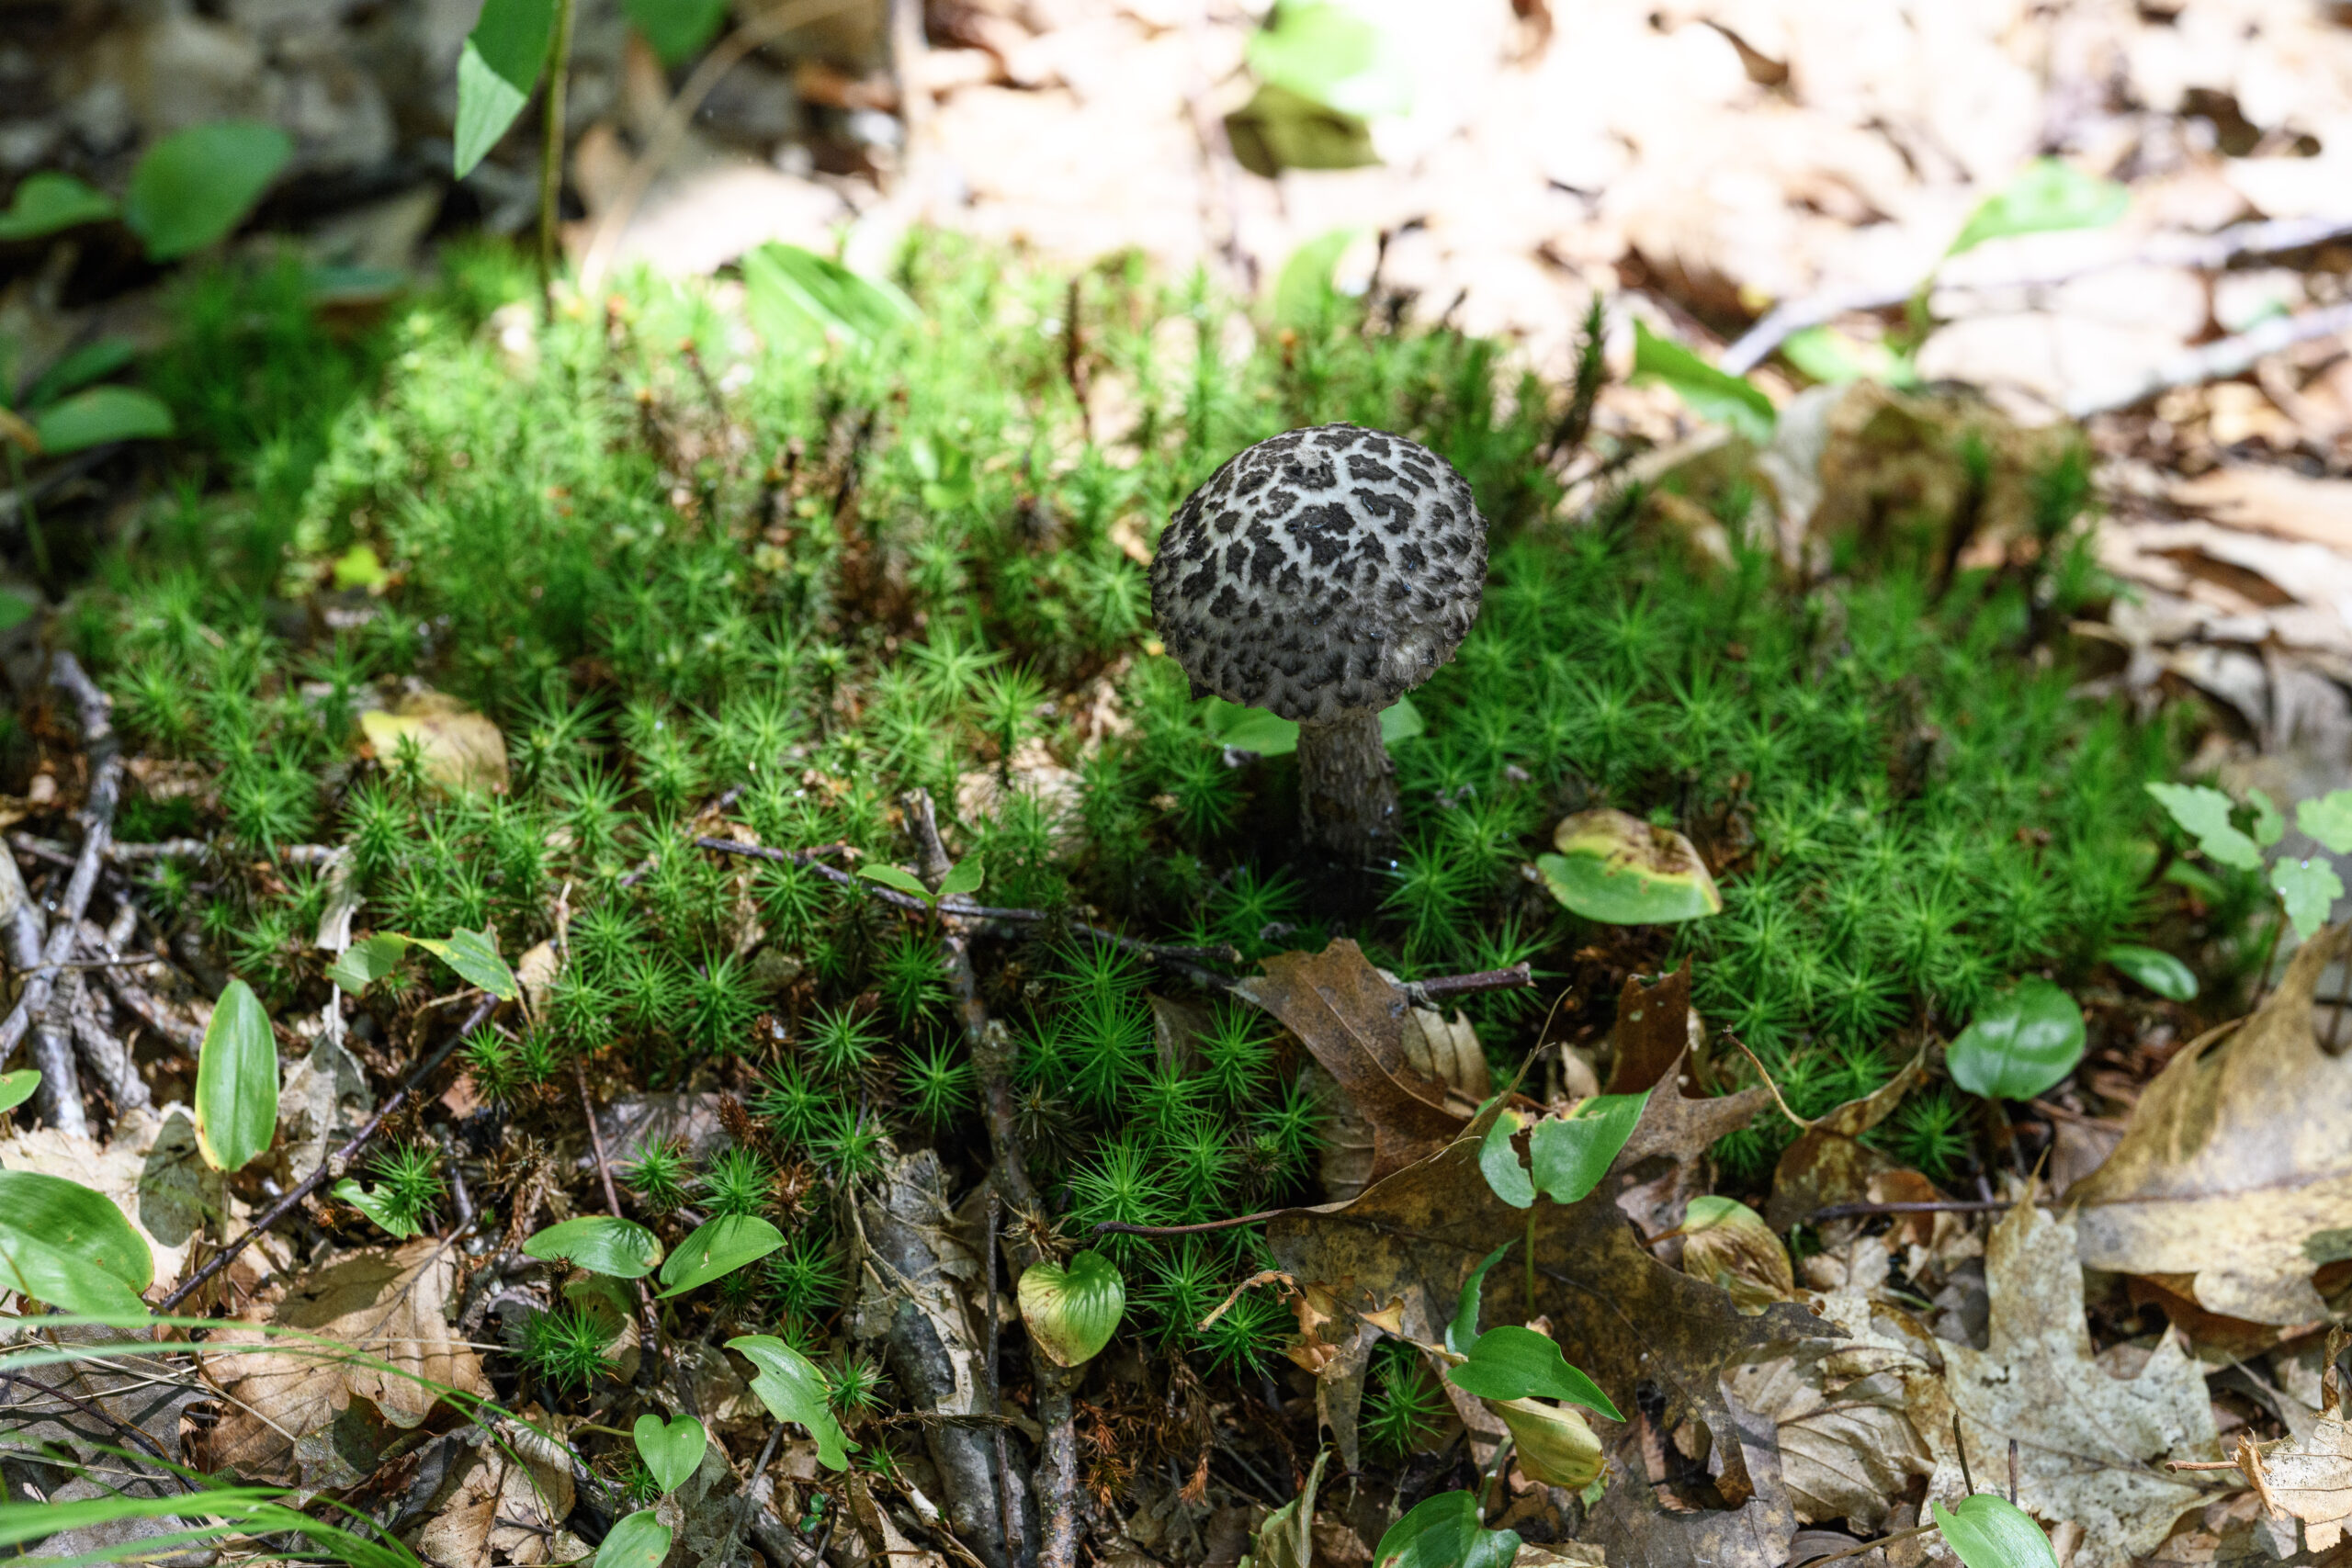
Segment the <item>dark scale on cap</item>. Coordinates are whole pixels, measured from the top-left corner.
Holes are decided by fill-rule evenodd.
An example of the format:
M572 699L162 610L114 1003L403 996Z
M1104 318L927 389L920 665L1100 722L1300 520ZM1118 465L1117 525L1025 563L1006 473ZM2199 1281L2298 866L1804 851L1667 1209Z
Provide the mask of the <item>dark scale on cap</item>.
M1467 485L1444 459L1401 437L1343 423L1288 432L1237 454L1179 507L1162 538L1151 575L1153 604L1164 644L1201 689L1296 720L1329 720L1348 711L1385 707L1450 659L1477 614L1486 565L1486 526Z

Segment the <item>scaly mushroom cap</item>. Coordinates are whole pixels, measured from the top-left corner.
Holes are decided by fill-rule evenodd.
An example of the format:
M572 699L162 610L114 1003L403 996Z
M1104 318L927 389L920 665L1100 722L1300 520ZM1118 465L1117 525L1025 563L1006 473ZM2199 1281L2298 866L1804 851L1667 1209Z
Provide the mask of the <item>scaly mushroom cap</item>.
M1191 675L1194 689L1299 721L1331 720L1350 712L1385 708L1450 659L1478 613L1487 560L1486 525L1466 482L1444 459L1401 437L1341 423L1287 432L1238 453L1182 504L1162 536L1151 573L1153 607L1164 645Z

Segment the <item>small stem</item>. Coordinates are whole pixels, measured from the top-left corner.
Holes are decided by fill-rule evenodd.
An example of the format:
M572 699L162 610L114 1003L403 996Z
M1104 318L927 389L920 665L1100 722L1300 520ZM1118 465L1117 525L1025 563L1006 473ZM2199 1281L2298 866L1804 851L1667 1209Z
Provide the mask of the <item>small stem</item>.
M551 311L557 231L566 142L565 100L576 0L558 0L556 21L548 61L538 213L538 270L544 303Z
M1528 1207L1523 1248L1526 1280L1523 1323L1532 1323L1536 1314L1534 1244L1536 1205L1543 1201L1541 1194Z
M32 552L37 573L46 586L51 576L51 560L44 534L39 523L32 489L25 481L21 453L14 442L0 439L7 449L11 485L16 493L28 546Z
M1855 1556L1923 1535L1939 1528L1931 1522L1823 1556L1805 1559L1803 1568L1815 1568L1819 1565Z

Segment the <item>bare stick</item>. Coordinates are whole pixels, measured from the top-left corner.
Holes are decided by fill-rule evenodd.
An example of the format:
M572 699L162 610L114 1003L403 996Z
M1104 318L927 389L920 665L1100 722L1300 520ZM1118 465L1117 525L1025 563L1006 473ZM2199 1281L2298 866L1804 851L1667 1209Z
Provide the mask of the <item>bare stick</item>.
M1877 1540L1859 1543L1851 1547L1821 1556L1792 1560L1792 1568L1816 1568L1820 1565L1856 1556L1920 1536L1939 1528L1931 1521Z
M2352 301L2302 313L2274 318L2245 333L2180 351L2132 377L2076 394L2066 401L2065 413L2075 419L2126 409L2173 388L2196 385L2240 375L2264 357L2301 343L2352 332Z
M158 1305L158 1314L167 1314L221 1270L253 1242L332 1179L339 1179L354 1157L477 1028L486 1021L496 1004L496 998L486 995L452 1037L435 1052L349 1140L249 1225L245 1231L209 1259L193 1276L168 1293Z
M1415 1006L1425 1006L1448 998L1532 986L1533 982L1531 966L1523 962L1505 969L1435 977L1425 981L1406 982L1399 987Z
M1805 1224L1817 1224L1838 1219L1894 1214L1950 1213L1961 1213L2006 1212L2019 1205L2009 1201L1946 1200L1937 1201L1840 1203L1822 1207L1806 1215ZM2043 1200L2041 1206L2054 1207L2054 1201Z
M988 1196L986 1228L986 1307L987 1322L986 1369L988 1412L992 1416L1002 1416L1000 1374L999 1265L998 1250L1001 1204L1001 1193L991 1185ZM994 1456L997 1469L1003 1551L1008 1564L1019 1563L1023 1541L1016 1501L1012 1492L1008 1441L1001 1425L994 1432Z

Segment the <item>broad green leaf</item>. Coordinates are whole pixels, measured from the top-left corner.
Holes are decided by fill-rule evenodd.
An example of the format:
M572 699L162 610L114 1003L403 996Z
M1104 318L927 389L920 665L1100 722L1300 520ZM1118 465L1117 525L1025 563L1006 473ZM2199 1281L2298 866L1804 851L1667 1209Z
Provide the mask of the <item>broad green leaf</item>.
M1304 243L1293 252L1277 276L1272 300L1272 319L1277 326L1304 327L1323 321L1339 294L1333 284L1333 271L1341 256L1363 231L1345 227L1331 231Z
M1408 112L1414 98L1414 73L1398 40L1341 0L1283 0L1246 44L1248 63L1260 81L1286 90L1343 114L1363 118Z
M1484 1280L1492 1268L1507 1254L1513 1243L1506 1242L1493 1250L1476 1266L1464 1282L1453 1317L1447 1325L1444 1335L1445 1347L1457 1354L1467 1355L1477 1337Z
M2250 829L2250 835L2258 845L2267 848L2276 845L2283 835L2286 824L2284 815L2266 792L2258 789L2248 789L2246 803L2254 814L2254 821Z
M2208 786L2150 783L2145 787L2179 826L2196 839L2199 849L2214 862L2245 870L2259 870L2263 861L2256 842L2231 823L2233 805L2226 794Z
M1108 1258L1091 1250L1078 1252L1065 1267L1044 1261L1023 1271L1017 1287L1018 1306L1035 1344L1056 1364L1065 1367L1080 1366L1101 1352L1114 1333L1124 1313L1125 1292L1120 1273Z
M1778 415L1769 397L1753 384L1706 362L1690 348L1653 333L1646 323L1637 320L1634 381L1657 381L1668 387L1699 416L1724 425L1761 446L1771 439Z
M783 1236L774 1224L757 1216L729 1215L710 1219L692 1233L662 1264L660 1275L662 1299L678 1294L721 1277L768 1255L783 1245Z
M153 1259L147 1241L108 1198L77 1183L34 1171L0 1170L0 1289L11 1290L69 1313L116 1314L145 1313L141 1294L153 1280Z
M176 428L169 407L148 391L122 386L104 385L86 389L40 411L32 421L45 454L62 455L117 441L171 436Z
M27 1068L0 1074L0 1114L11 1111L29 1098L40 1083L41 1074L36 1069Z
M2302 801L2297 806L2296 819L2298 829L2335 854L2352 853L2352 789L2338 789L2322 797Z
M981 857L975 855L955 864L942 883L939 892L940 897L967 896L978 891L984 883L985 864Z
M116 373L132 362L138 353L135 344L119 335L100 338L71 352L50 367L27 391L20 402L27 409L40 409L56 400Z
M1947 1049L1947 1068L1953 1082L1968 1092L1992 1099L2030 1100L2062 1081L2080 1061L2086 1041L2081 1010L2072 997L2048 979L2029 978L1986 1004Z
M344 1531L274 1500L287 1495L276 1489L206 1486L201 1493L201 1511L191 1509L187 1495L175 1489L152 1496L134 1496L117 1492L85 1499L0 1504L0 1547L21 1547L24 1542L114 1525L128 1519L178 1517L181 1523L153 1533L122 1534L114 1544L70 1558L8 1556L8 1561L70 1568L71 1564L111 1561L163 1559L166 1547L216 1541L230 1536L254 1538L292 1533L318 1544L322 1559L355 1568L417 1568L417 1558L403 1546ZM201 1517L202 1524L185 1524L189 1517Z
M1710 872L1687 837L1618 810L1596 809L1571 815L1555 827L1555 854L1540 856L1535 864L1548 889L1561 904L1586 919L1611 924L1663 924L1704 918L1721 912L1722 898Z
M406 1239L420 1234L418 1226L407 1216L399 1213L381 1192L364 1187L356 1179L346 1177L336 1182L331 1190L334 1197L357 1210L380 1228L398 1238Z
M630 24L644 37L665 66L675 66L700 51L712 39L727 15L727 0L624 0L624 10Z
M197 125L162 139L141 158L130 177L123 207L124 222L141 238L151 260L170 261L217 243L232 233L252 211L292 154L292 140L277 127L256 121L230 120Z
M454 139L454 173L462 179L501 139L525 107L545 67L554 28L556 0L485 0L459 60L458 107Z
M1638 1122L1652 1090L1640 1093L1596 1096L1581 1101L1568 1116L1540 1121L1531 1134L1531 1155L1535 1185L1555 1201L1565 1205L1580 1201L1597 1187Z
M1288 1503L1272 1512L1256 1530L1252 1551L1242 1558L1238 1568L1311 1568L1313 1554L1312 1533L1316 1497L1330 1450L1320 1450L1300 1493Z
M2324 858L2301 859L2283 857L2272 864L2269 875L2272 886L2284 901L2285 912L2300 937L2309 941L2325 923L2335 901L2344 896L2345 886L2332 863Z
M1467 1359L1449 1370L1447 1376L1457 1386L1480 1398L1506 1401L1540 1397L1565 1400L1586 1406L1614 1420L1624 1419L1608 1397L1585 1373L1568 1364L1556 1342L1525 1326L1503 1325L1481 1334L1469 1349Z
M1405 695L1379 714L1379 720L1384 744L1392 747L1403 740L1417 738L1425 732L1426 725L1408 695Z
M1236 161L1252 173L1270 179L1284 169L1344 169L1375 165L1381 162L1364 119L1274 83L1263 83L1245 105L1225 116L1225 127Z
M1605 1450L1580 1412L1535 1398L1506 1401L1487 1400L1487 1408L1502 1418L1514 1439L1517 1464L1532 1481L1572 1490L1583 1487L1605 1473Z
M745 286L745 307L753 325L772 344L811 342L833 334L855 343L878 338L920 319L920 310L905 294L890 284L865 277L843 265L797 246L771 243L746 254L741 262Z
M659 1415L649 1413L639 1416L631 1431L635 1445L648 1470L662 1492L674 1492L694 1475L705 1454L707 1438L702 1424L692 1416L679 1415L665 1423Z
M1511 1530L1487 1530L1483 1528L1476 1497L1469 1491L1454 1491L1426 1499L1389 1528L1375 1549L1373 1568L1510 1568L1521 1544L1521 1538Z
M216 1004L200 1045L195 1094L194 1119L200 1152L215 1169L235 1172L271 1145L277 1128L279 1067L276 1039L262 1004L245 981L232 979Z
M1866 379L1894 388L1916 386L1920 379L1912 358L1878 341L1859 341L1826 325L1794 333L1780 345L1780 353L1797 369L1815 381L1837 385Z
M2104 960L2152 992L2176 1001L2189 1001L2197 996L2199 986L2193 972L2178 957L2160 950L2137 944L2113 944L2103 953Z
M862 878L929 903L933 901L933 895L917 877L897 865L877 863L861 866L858 874Z
M406 940L441 959L463 979L502 1000L515 1000L521 990L514 973L497 951L495 935L487 923L481 931L456 931L446 941L411 936Z
M73 175L44 170L28 175L17 186L8 208L0 214L0 243L14 243L40 238L71 228L116 217L119 209L112 199Z
M524 1253L541 1259L564 1259L597 1274L624 1279L638 1279L649 1274L662 1258L662 1247L653 1233L642 1225L611 1215L584 1215L539 1230L523 1243Z
M659 1521L654 1509L648 1508L628 1515L616 1523L601 1543L592 1562L592 1568L660 1568L669 1556L673 1536L672 1527Z
M831 1470L845 1470L848 1465L847 1451L854 1451L831 1414L824 1377L808 1359L780 1339L767 1336L746 1336L729 1340L727 1347L745 1356L757 1371L751 1388L775 1417L804 1426L817 1444L820 1461Z
M1519 1157L1513 1140L1526 1123L1525 1118L1513 1109L1501 1109L1481 1142L1479 1166L1490 1189L1498 1199L1515 1209L1528 1209L1534 1201L1535 1189L1525 1164Z
M1972 213L1946 254L1954 257L1989 240L2043 231L2104 227L2120 219L2129 205L2129 193L2122 185L2082 173L2056 158L2033 160L2005 188L1984 200Z
M33 618L41 607L38 600L17 590L0 588L0 632L10 630Z
M346 948L326 972L329 979L350 995L358 996L372 983L394 972L407 948L409 939L398 932L377 933Z
M2054 1551L2041 1526L2023 1511L1996 1494L1984 1493L1964 1498L1956 1508L1948 1508L1939 1500L1931 1504L1934 1522L1940 1528L1945 1542L1967 1568L2057 1568Z

